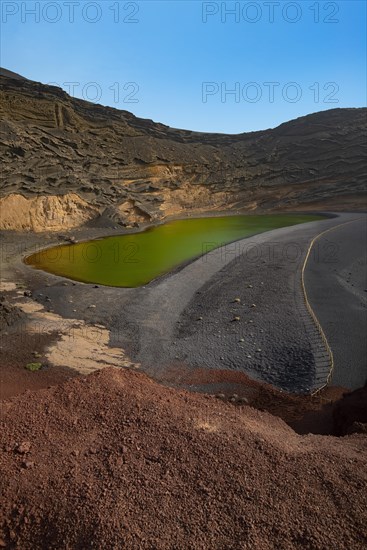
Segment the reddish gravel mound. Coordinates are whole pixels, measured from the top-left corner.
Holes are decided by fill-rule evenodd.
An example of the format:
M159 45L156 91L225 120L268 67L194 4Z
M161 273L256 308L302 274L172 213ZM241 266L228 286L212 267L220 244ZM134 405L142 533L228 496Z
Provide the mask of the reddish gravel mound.
M24 394L3 403L1 438L2 469L1 546L23 550L48 549L230 549L287 549L302 548L326 550L363 549L367 543L367 436L359 434L341 438L297 435L281 420L247 406L237 407L210 397L162 387L141 374L132 371L105 369L86 378L77 378L57 387Z

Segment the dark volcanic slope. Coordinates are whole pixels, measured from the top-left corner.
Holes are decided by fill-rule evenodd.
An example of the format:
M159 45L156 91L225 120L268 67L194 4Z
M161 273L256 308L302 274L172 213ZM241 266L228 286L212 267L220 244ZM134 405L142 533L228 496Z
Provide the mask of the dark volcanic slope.
M1 195L20 194L24 196L77 194L89 204L97 207L88 217L101 212L107 207L106 216L130 220L155 218L188 210L224 209L229 207L259 210L284 209L320 205L324 208L345 204L356 206L364 191L366 168L363 162L366 156L366 109L336 109L311 115L283 124L276 129L237 135L207 134L174 129L149 120L139 119L130 113L72 98L59 88L29 81L2 69L0 73L1 91L1 124L0 151L3 167L1 178Z

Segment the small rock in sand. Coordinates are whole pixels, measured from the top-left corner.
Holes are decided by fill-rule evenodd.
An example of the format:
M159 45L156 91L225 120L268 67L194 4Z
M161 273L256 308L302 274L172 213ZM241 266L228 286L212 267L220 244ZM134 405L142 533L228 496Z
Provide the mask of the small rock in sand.
M26 441L21 443L16 447L16 451L20 454L26 454L29 452L30 452L31 447L31 443L28 441Z
M241 397L240 396L239 401L241 404L246 404L248 403L248 399L245 397Z
M34 466L34 462L30 461L23 461L22 463L22 467L25 468L32 468Z

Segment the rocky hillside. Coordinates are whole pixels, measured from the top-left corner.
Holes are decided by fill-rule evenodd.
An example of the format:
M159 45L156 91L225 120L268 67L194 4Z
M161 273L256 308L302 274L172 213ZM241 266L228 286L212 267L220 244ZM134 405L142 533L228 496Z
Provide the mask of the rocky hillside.
M179 130L148 120L138 118L130 113L72 98L59 88L31 81L5 70L0 71L1 92L1 124L0 151L2 163L1 180L2 212L1 229L58 230L77 226L95 220L107 224L142 222L187 212L231 209L252 211L361 208L366 178L366 109L335 109L314 114L283 124L276 129L236 135L209 134Z

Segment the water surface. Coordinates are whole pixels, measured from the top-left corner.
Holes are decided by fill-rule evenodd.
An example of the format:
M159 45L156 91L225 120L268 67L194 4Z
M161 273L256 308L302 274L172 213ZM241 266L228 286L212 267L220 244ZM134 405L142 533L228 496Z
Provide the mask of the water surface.
M24 263L53 274L83 282L122 287L136 287L146 284L157 277L166 273L183 263L221 246L268 230L323 219L319 216L287 214L288 215L244 215L177 220L153 227L141 232L103 238L69 245L65 244L40 251L26 258Z

